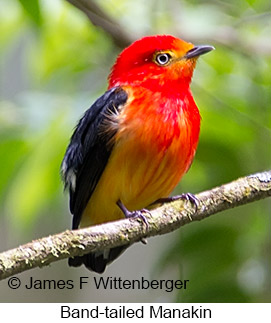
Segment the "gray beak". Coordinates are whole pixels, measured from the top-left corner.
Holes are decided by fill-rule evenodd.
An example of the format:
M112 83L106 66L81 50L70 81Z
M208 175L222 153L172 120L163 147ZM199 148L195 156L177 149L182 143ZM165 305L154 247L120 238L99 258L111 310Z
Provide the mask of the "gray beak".
M197 57L204 54L209 52L215 49L213 46L206 45L202 45L200 46L196 46L187 52L184 58L189 59L196 57Z

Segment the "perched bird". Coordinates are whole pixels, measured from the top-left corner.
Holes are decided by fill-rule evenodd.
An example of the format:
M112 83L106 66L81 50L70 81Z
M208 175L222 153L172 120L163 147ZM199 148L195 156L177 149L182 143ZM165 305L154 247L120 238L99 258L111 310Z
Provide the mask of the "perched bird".
M168 197L192 163L198 143L200 127L200 115L189 88L198 56L215 49L211 46L197 46L169 35L147 36L136 41L124 50L118 57L109 76L108 90L87 110L79 122L71 138L62 163L62 176L70 194L70 209L73 216L73 229L85 227L140 214L136 211L149 206L157 200ZM69 259L69 265L77 267L83 264L89 269L99 273L104 272L106 265L113 261L128 246L122 246Z

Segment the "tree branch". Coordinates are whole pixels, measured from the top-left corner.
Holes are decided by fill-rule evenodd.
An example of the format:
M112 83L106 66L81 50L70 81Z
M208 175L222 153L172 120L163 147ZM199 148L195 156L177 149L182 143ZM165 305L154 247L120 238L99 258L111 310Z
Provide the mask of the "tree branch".
M196 36L187 29L184 32L182 27L177 29L182 31L180 37L193 43L209 42L212 44L220 44L229 47L246 55L252 54L265 55L271 55L271 46L269 40L266 38L257 37L244 41L244 39L236 27L225 27L221 26L210 33L208 35ZM104 30L112 39L117 46L122 49L122 48L126 47L136 40L135 35L132 35L127 32L125 26L123 26L116 20L109 16L94 0L65 0L86 14L92 24ZM263 14L248 16L245 20L266 19L271 16L269 12ZM175 23L180 27L179 13ZM242 19L239 24L243 23Z
M131 219L126 219L72 231L67 231L51 236L39 239L0 254L0 280L6 278L35 267L42 267L56 261L72 256L85 254L90 252L118 246L129 243L133 243L138 241L142 238L163 234L173 231L184 225L194 221L198 221L218 212L245 204L271 196L271 170L241 178L228 184L195 195L199 201L199 207L195 212L195 206L188 201L179 200L165 204L151 211L150 214L146 214L149 226L147 227L141 220Z
M91 0L65 0L86 14L91 23L95 26L101 27L112 39L117 46L121 48L126 47L132 43L135 39L131 37L119 23L112 18L99 6L95 2Z

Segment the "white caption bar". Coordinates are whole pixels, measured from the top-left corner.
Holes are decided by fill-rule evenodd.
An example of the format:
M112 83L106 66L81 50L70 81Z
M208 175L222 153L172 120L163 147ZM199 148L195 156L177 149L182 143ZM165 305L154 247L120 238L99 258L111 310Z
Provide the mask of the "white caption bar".
M175 321L180 320L185 322L200 321L223 323L236 322L252 322L271 323L271 304L238 304L234 303L228 304L172 303L126 303L128 304L108 303L91 304L85 303L67 303L69 304L49 303L7 303L5 304L0 304L1 322L8 322L12 321L33 323L54 322L63 322L72 321L77 322L81 319L87 322L100 322L113 319L137 322L146 322L153 321L158 322Z

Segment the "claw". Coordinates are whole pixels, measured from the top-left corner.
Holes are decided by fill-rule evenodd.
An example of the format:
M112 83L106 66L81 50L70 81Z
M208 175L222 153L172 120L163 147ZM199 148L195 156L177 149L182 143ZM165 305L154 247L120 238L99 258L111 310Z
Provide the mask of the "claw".
M172 202L180 199L184 199L191 202L195 207L195 211L197 211L199 207L199 201L196 196L190 193L182 193L184 194L173 196L174 197L161 198L152 203L153 204L161 203Z
M143 243L145 246L147 243L147 239L146 238L142 238L140 239L141 243Z
M133 211L129 211L119 199L117 202L117 204L123 213L126 218L140 218L145 224L148 230L149 225L147 220L143 213L144 212L150 214L149 210L145 209Z

